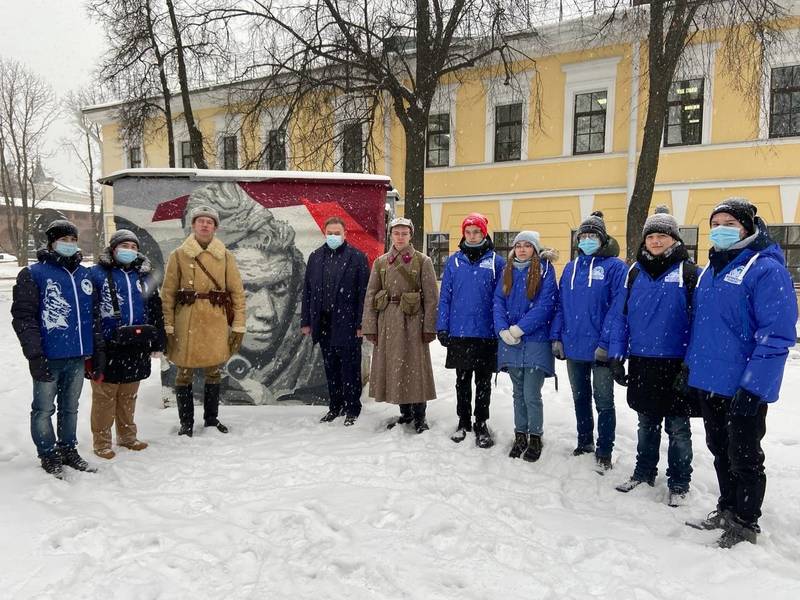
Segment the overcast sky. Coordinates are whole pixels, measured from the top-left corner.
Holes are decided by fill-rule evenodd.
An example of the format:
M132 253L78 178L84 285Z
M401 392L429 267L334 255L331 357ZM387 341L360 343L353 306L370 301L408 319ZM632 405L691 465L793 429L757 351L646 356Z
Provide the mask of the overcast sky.
M104 48L103 32L100 26L88 19L84 5L86 0L0 0L0 55L13 58L24 63L50 84L59 96L90 83L93 70ZM66 118L61 116L50 130L48 152L52 155L45 159L45 168L64 183L86 189L88 185L80 164L70 156L71 151L61 148L62 140L72 134Z

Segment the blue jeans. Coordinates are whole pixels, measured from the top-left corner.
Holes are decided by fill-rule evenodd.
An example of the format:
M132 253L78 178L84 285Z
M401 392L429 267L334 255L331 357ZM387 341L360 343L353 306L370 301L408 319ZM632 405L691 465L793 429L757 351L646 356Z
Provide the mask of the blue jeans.
M668 448L668 467L666 472L668 480L668 486L670 490L681 492L688 492L692 470L691 464L693 456L689 417L660 417L647 415L640 412L638 416L638 440L636 465L633 478L639 480L651 482L655 480L659 458L662 423L662 419L669 439Z
M545 377L545 372L535 368L515 368L509 367L508 372L511 378L513 386L514 416L515 430L519 432L541 436L543 432L543 408L541 391Z
M48 366L54 380L49 382L33 381L33 400L31 414L31 433L39 458L54 454L58 448L74 448L77 444L76 431L79 399L84 379L84 358L48 359ZM57 428L54 432L51 416L56 412L55 404L56 399L58 404L57 419Z
M596 449L596 455L602 457L610 457L613 450L615 435L616 419L613 392L613 380L610 369L590 361L579 361L567 359L567 367L575 408L578 442L579 447L594 444L594 422L592 404L593 394L598 416L598 431Z

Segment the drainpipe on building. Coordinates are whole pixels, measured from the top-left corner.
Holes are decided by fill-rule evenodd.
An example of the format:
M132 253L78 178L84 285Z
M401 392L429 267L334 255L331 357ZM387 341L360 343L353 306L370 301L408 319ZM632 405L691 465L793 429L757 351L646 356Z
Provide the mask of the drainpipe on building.
M627 196L627 207L630 204L636 176L637 145L638 139L638 119L640 76L640 43L638 40L633 42L632 47L632 69L631 78L630 111L627 172L626 190Z

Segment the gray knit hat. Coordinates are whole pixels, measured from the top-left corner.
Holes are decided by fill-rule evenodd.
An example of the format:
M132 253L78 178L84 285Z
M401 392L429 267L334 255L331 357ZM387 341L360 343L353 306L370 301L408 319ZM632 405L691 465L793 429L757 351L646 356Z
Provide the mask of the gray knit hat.
M600 238L601 244L605 244L608 240L608 236L603 218L603 213L599 211L594 211L588 218L582 222L577 231L577 236L587 233L594 233Z
M726 213L732 215L743 227L750 236L756 232L755 220L757 212L757 207L744 198L738 197L731 197L726 199L714 208L711 213L709 219L719 213Z
M200 217L208 217L215 221L216 226L219 227L220 219L217 210L207 205L200 205L191 210L190 215L190 223L193 224L196 219Z
M645 222L642 233L642 237L645 238L650 234L655 233L660 233L668 235L678 241L682 241L679 226L677 220L670 214L667 206L663 205L656 206L654 214L649 216Z
M526 230L524 231L520 231L515 237L512 246L516 245L519 242L528 242L532 244L536 250L537 254L541 252L541 248L540 237L539 233L535 231Z
M58 219L51 222L45 230L45 234L49 245L59 238L72 235L73 236L78 237L78 228L71 222L64 219Z
M118 229L111 237L109 241L109 247L112 251L120 244L124 242L132 242L139 246L140 244L138 237L131 231L126 229Z

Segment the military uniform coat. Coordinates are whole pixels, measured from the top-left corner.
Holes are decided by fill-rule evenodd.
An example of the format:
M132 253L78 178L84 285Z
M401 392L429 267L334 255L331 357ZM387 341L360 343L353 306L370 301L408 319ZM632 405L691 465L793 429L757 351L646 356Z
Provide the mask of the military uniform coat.
M219 239L214 238L204 250L192 234L169 256L162 288L162 302L165 330L168 335L173 334L167 349L167 355L170 361L179 367L202 368L224 364L230 357L228 344L229 330L225 308L221 306L214 306L208 299L198 299L191 305L176 303L176 293L182 289L190 289L200 293L207 293L215 288L211 280L196 263L198 258L218 283L231 293L234 312L232 331L244 333L246 320L245 297L242 281L234 256Z
M362 322L363 335L377 335L377 342L372 355L369 395L377 401L398 404L417 403L437 398L428 344L423 342L422 333L436 334L438 290L435 272L430 258L417 252L421 259L417 282L419 287L415 291L399 269L411 272L415 261L405 262L393 247L390 252L380 257L374 262L367 287ZM386 269L385 283L388 296L396 298L405 292L421 291L423 296L420 311L414 315L405 315L398 302L389 302L385 310L379 312L374 307L374 297L383 287L380 269ZM415 250L409 245L402 254L413 257Z

